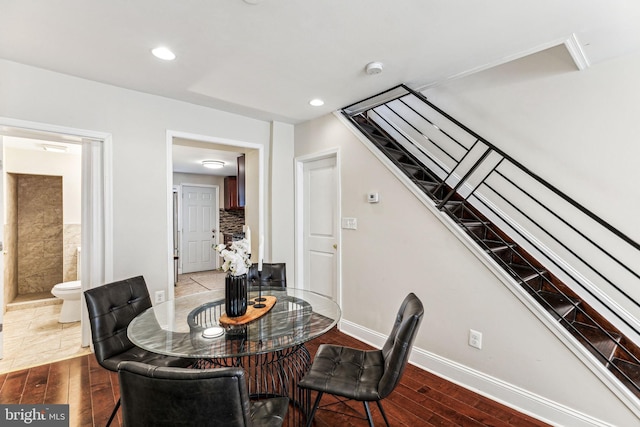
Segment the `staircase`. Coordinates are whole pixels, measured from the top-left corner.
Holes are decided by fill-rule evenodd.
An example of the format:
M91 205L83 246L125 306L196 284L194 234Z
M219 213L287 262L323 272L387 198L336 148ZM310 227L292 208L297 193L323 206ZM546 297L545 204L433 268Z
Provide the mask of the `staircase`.
M629 277L640 289L640 276L587 232L597 228L597 234L609 233L604 241L615 246L622 245L640 253L640 246L479 136L433 105L421 94L402 85L343 109L343 114L418 188L432 200L435 206L469 236L479 248L535 301L557 324L563 328L634 395L640 399L640 349L628 336L640 336L633 316L622 315L593 289L593 282L628 305L637 303L624 287L616 284L616 279ZM573 247L560 239L571 233L567 240L579 240ZM578 230L574 223L586 222L588 230ZM613 278L603 275L602 270L613 271ZM524 225L535 232L523 231Z

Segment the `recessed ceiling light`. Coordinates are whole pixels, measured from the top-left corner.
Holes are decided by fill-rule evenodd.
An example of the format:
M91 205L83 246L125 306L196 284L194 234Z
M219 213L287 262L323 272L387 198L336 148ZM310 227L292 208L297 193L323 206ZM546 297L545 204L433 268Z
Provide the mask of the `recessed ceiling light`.
M309 104L316 107L324 105L324 101L320 99L311 99L313 100L309 101Z
M171 61L169 60L173 60L177 57L176 56L172 51L165 47L158 47L153 49L152 50L152 54L158 58L161 59Z
M67 147L66 146L54 145L43 145L43 149L46 151L51 152L63 153L67 151Z
M219 169L223 167L224 167L224 162L220 161L212 160L203 160L202 163L203 166L210 169Z

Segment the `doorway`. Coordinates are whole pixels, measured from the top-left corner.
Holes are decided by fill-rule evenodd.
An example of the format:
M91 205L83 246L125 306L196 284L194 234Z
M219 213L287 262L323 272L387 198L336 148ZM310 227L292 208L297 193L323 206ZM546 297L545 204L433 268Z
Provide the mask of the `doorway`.
M264 180L263 153L264 145L172 131L167 131L167 154L169 162L168 179L169 183L167 205L168 224L177 224L168 230L169 253L174 261L171 265L170 277L175 277L180 274L217 268L220 258L211 246L215 243L222 243L233 235L242 233L244 225L249 226L253 237L264 234L264 207L263 184ZM200 223L201 234L200 239L190 239L194 251L186 251L185 212L185 188L202 190L202 188L217 188L217 206L211 216L218 215L209 228L204 227L204 222ZM224 177L238 175L238 158L244 155L246 169L245 192L245 209L225 209L224 197L227 185ZM221 161L226 169L219 172L204 171L203 160ZM193 264L187 258L187 252L191 252L202 260L206 259L205 253L207 248L213 259L201 265L198 261ZM253 253L258 254L258 238L252 239ZM174 287L170 287L167 298L174 299ZM175 221L175 211L180 214L179 220ZM178 208L174 209L174 200L177 200ZM196 224L200 221L195 213Z
M82 290L102 284L111 279L111 225L110 180L109 171L105 166L111 154L111 140L109 135L97 132L60 127L0 117L0 143L12 138L18 138L21 144L20 149L26 149L29 144L35 145L38 153L44 152L46 144L47 149L64 147L67 151L77 151L77 165L75 169L77 176L76 191L63 190L65 198L70 192L75 194L76 200L65 205L76 205L77 210L71 220L64 223L62 233L65 234L65 226L74 237L66 239L73 249L73 255L67 260L77 268L78 263L73 263L71 259L77 257L77 247L87 247L88 256L82 256ZM7 303L5 280L7 268L3 268L0 278L0 345L0 366L0 370L12 369L8 364L4 344L5 333L12 327L4 322L4 310ZM81 314L77 336L77 347L84 351L88 351L90 334L86 311L86 307L82 303ZM49 353L41 346L37 358L38 362L53 360L64 356L58 346ZM6 243L10 243L10 236L6 235L7 221L3 219L1 238ZM64 172L49 172L45 173L30 171L36 175L58 175L65 179ZM78 273L75 271L68 271L62 275L62 282ZM37 164L32 153L26 163L30 168ZM37 313L26 317L30 320L43 318ZM5 179L7 170L3 168L1 175ZM35 332L31 331L24 335L33 336ZM2 261L8 260L6 251ZM26 357L20 357L22 362L26 362ZM4 215L4 193L2 199ZM52 335L44 330L45 336ZM46 299L55 301L52 296ZM75 237L80 243L73 241ZM22 320L18 323L26 323Z

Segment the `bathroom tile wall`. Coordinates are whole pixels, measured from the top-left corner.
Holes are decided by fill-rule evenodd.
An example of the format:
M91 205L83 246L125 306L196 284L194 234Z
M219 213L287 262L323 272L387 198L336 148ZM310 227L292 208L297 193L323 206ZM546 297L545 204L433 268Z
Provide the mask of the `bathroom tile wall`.
M63 229L63 281L70 281L79 280L77 273L77 263L78 253L77 248L81 246L81 224L64 224Z
M18 243L18 294L36 293L50 291L55 284L63 281L63 228L62 177L58 176L24 175L17 173Z

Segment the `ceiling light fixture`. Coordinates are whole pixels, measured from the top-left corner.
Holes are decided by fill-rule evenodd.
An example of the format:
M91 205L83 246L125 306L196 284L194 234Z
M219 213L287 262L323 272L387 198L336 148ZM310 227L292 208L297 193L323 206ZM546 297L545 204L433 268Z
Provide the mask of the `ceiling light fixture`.
M378 74L382 72L384 67L383 63L379 62L371 62L366 65L365 69L367 74L369 75Z
M203 166L210 169L219 169L224 167L224 162L220 161L212 160L203 160L202 163Z
M43 145L43 149L48 152L51 152L64 153L67 151L67 147L66 146L54 145Z
M173 60L177 57L176 56L172 51L165 47L158 47L151 50L152 54L158 58L161 59L169 61Z
M324 101L316 98L317 99L313 99L308 103L312 106L318 107L324 105Z

